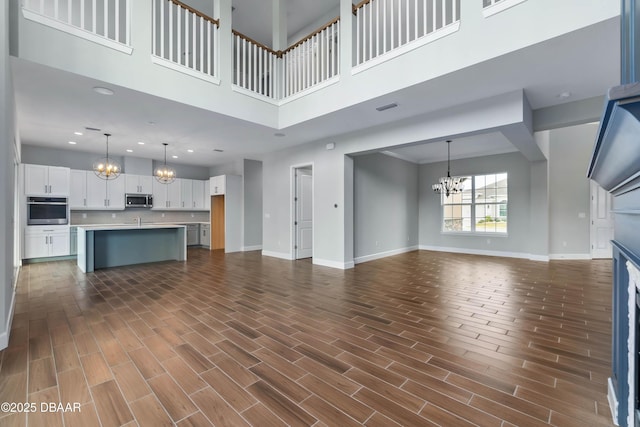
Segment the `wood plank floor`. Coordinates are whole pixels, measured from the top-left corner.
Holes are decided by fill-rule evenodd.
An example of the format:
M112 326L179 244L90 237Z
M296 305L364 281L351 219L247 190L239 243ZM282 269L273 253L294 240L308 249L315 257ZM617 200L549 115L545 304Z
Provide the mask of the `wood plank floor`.
M606 396L606 384L610 369L611 315L611 260L543 262L419 251L361 264L352 270L342 271L312 265L308 260L293 262L259 256L259 252L226 254L191 248L187 263L171 262L107 269L84 275L69 261L33 264L22 267L9 347L0 353L0 402L36 403L36 413L0 413L0 426L226 426L497 426L612 426ZM80 411L42 412L41 403L78 404Z

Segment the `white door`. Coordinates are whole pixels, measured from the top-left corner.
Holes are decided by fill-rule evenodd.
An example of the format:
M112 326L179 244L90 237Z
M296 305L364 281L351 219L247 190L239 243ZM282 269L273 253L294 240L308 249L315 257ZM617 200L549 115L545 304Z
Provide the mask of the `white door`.
M600 187L595 182L591 181L591 252L592 258L612 258L612 249L611 240L613 239L614 229L612 209L612 195Z
M296 259L308 258L313 256L313 190L313 181L311 169L295 169L296 192L295 199L295 206L296 218L294 223L296 232L295 254Z

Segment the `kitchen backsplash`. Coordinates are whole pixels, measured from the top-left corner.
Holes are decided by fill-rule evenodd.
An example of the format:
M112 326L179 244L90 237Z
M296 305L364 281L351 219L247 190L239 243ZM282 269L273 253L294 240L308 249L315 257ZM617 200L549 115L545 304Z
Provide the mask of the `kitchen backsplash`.
M71 225L104 224L118 224L135 223L137 217L141 217L142 223L165 223L210 222L209 212L159 211L153 211L146 209L130 209L122 211L71 211Z

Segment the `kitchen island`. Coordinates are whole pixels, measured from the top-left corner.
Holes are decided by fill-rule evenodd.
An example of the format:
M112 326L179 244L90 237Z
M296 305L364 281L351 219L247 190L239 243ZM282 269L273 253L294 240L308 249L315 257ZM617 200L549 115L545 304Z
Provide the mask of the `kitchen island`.
M185 261L187 257L187 248L186 229L185 225L167 224L147 224L143 225L101 225L77 226L77 265L84 272L91 272L97 269L104 268L170 260Z

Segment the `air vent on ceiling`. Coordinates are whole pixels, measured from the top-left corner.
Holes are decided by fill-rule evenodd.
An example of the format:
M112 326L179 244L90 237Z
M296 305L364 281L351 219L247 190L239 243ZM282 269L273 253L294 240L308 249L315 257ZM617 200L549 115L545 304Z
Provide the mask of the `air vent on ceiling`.
M395 108L399 105L396 103L389 103L391 104L384 105L376 108L377 111L384 111L390 109Z
M99 132L102 130L98 128L89 127L85 127L85 130L90 131L94 131Z
M214 152L217 152L221 153L225 151L221 149L220 149L213 149Z

